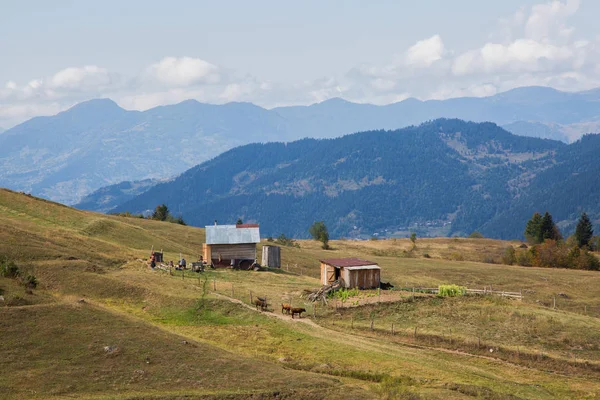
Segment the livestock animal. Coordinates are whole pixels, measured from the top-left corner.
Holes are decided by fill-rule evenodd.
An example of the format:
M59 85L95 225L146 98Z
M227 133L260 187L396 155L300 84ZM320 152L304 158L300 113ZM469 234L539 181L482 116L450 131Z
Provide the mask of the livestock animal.
M282 309L282 313L290 314L290 312L291 308L292 308L290 304L286 303L282 304L281 303Z
M293 317L294 319L294 314L297 314L299 318L301 318L301 314L302 312L306 312L306 309L304 308L291 308L292 319Z
M260 297L253 301L256 307L257 310L260 306L261 311L265 311L266 310L268 305L265 297L264 299Z

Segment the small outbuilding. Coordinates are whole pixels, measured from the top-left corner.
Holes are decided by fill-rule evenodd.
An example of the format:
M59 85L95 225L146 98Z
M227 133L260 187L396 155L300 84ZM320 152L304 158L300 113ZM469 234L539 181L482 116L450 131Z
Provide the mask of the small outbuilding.
M264 245L262 249L262 265L271 268L281 268L281 254L280 250L281 250L279 246L274 246Z
M220 225L214 225L206 226L206 242L203 246L203 259L210 263L216 267L224 267L248 269L253 265L257 258L257 245L260 241L259 224Z
M321 266L321 284L328 285L339 279L342 283L343 287L348 288L371 289L380 287L380 273L381 269L377 263L362 259L356 258L339 258L337 259L328 259L320 260Z

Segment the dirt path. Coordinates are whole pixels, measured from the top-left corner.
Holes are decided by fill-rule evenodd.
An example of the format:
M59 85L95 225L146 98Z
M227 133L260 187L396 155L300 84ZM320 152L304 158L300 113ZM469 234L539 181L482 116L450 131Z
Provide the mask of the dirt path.
M284 314L279 314L275 312L262 312L238 299L217 293L211 293L230 302L241 305L248 309L266 316L289 322L302 323L317 329L315 336L331 340L335 338L346 343L350 342L364 350L372 351L376 350L383 353L396 352L400 346L405 350L409 349L439 352L455 355L488 360L513 366L518 368L529 369L529 368L497 358L481 355L477 355L457 350L452 350L443 348L431 347L415 344L400 343L396 342L384 343L379 340L381 339L355 334L350 334L325 327L308 318L294 319Z
M474 354L457 350L422 345L410 343L396 342L388 342L376 337L366 336L355 332L349 333L328 328L315 322L310 318L293 319L289 316L275 312L263 312L237 299L224 295L216 293L211 293L218 297L243 306L250 310L288 322L298 323L315 328L310 331L311 335L323 339L339 341L345 344L352 343L352 345L363 350L370 351L376 351L385 354L394 354L401 357L406 357L408 353L416 356L423 355L424 350L433 356L437 353L442 353L454 356L490 361L503 366L508 366L525 371L533 371L540 372L540 370L515 363L503 359L490 356ZM554 371L554 375L570 378L574 378L572 376Z
M291 321L299 323L303 323L312 326L316 328L324 328L313 321L307 318L292 318L290 315L280 314L275 311L271 312L267 311L268 312L261 311L249 305L238 299L217 293L211 293L211 294L229 301L243 306L248 309L262 314L267 316L290 322Z

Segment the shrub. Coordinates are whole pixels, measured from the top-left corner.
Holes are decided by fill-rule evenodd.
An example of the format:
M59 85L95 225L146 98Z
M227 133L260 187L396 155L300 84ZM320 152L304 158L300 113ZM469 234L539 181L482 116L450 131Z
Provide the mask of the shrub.
M478 239L484 238L483 234L477 231L473 231L469 236L469 238L473 238Z
M428 253L424 253L423 256L425 258L431 258L431 257Z
M516 253L516 261L518 265L523 266L532 266L533 262L533 255L532 251L528 250L521 250Z
M22 282L26 288L30 289L34 289L37 287L38 283L38 282L37 278L33 275L28 275L24 278L23 278Z
M294 239L286 237L283 233L275 240L275 243L285 246L292 247L300 247L299 245Z
M497 264L497 263L493 256L489 255L485 255L487 256L484 256L483 261L484 263L493 264Z
M505 249L502 259L503 264L512 265L516 262L516 253L515 249L511 246L509 246Z
M464 261L464 256L460 253L458 252L454 252L450 254L450 259L456 261Z
M15 278L19 276L21 272L20 271L18 267L14 262L4 259L6 258L1 258L3 259L0 259L0 276L2 276L8 278Z
M569 252L568 247L557 241L551 239L547 239L541 244L536 246L535 255L533 261L533 266L537 267L560 268L569 268Z
M340 299L343 303L351 297L359 296L360 294L360 290L356 288L352 289L349 289L343 288L339 290L334 292L330 292L330 297Z
M466 294L466 288L462 286L454 285L440 285L438 288L438 294L439 296L448 297L461 296L465 294Z

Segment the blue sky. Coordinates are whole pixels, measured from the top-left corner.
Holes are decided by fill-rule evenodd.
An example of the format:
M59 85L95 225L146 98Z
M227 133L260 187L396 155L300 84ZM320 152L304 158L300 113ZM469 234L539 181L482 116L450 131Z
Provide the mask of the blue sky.
M544 85L566 90L583 90L600 86L600 36L594 16L600 15L600 2L593 0L530 1L520 0L488 1L463 0L381 1L217 1L54 1L0 0L0 127L9 127L32 116L53 114L83 100L98 97L110 97L127 109L143 109L193 98L207 102L250 101L266 107L291 104L309 104L333 97L342 97L352 101L385 104L411 97L423 99L489 95L518 86Z

